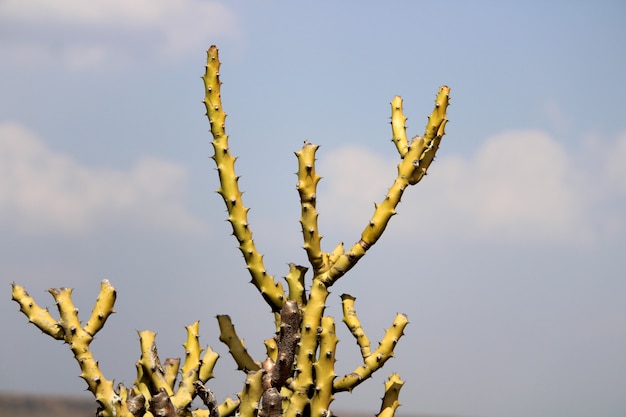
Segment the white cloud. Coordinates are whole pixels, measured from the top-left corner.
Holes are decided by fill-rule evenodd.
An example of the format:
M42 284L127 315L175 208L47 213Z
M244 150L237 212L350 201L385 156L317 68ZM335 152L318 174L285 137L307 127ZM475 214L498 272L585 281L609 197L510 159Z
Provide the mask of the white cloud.
M69 235L84 234L115 222L130 222L179 233L193 233L204 229L204 225L190 214L183 205L181 191L186 185L187 173L184 167L159 159L147 157L140 160L128 171L100 168L92 168L82 165L67 155L50 150L37 136L20 125L3 122L0 126L0 222L24 232L34 234L46 234L55 233Z
M57 1L35 0L5 0L0 3L0 21L5 35L0 44L0 53L11 61L24 63L61 62L71 68L80 70L104 64L108 66L147 57L155 57L163 59L175 59L193 51L206 49L217 35L237 36L239 31L237 20L234 15L226 6L214 1L192 0L138 0L134 1L114 0L61 0Z
M450 156L438 158L430 169L431 174L413 189L407 189L398 210L402 223L402 227L392 228L392 232L410 236L429 235L428 239L447 238L451 237L476 240L534 243L540 242L586 244L596 238L597 230L605 227L593 211L600 200L610 205L611 196L621 188L621 193L625 193L626 173L623 162L626 158L626 135L611 149L606 149L607 173L595 166L574 165L576 158L547 134L539 131L516 131L503 133L486 140L471 157ZM320 187L319 206L324 219L332 219L333 226L357 232L362 229L373 212L373 203L380 201L393 181L398 161L386 160L365 149L352 147L338 149L330 155L321 156L318 171L324 178L326 188Z

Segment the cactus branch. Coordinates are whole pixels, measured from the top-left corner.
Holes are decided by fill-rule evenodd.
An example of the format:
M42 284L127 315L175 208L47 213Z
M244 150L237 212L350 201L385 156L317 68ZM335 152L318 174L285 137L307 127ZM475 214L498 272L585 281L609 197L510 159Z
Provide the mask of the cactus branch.
M288 299L296 301L300 304L304 305L306 302L306 294L304 284L304 277L308 269L308 268L294 264L295 263L289 263L289 272L285 279L288 285L288 290L289 292Z
M26 315L28 319L45 333L58 340L63 340L69 345L72 352L81 369L81 378L85 380L89 390L95 397L104 413L111 415L127 412L126 406L113 388L113 382L105 378L91 352L90 345L95 335L102 327L112 312L116 295L115 290L107 280L102 280L100 292L88 323L82 328L78 315L78 309L74 306L71 296L72 290L67 288L52 288L48 291L54 298L60 317L58 321L53 318L46 309L39 307L33 298L19 285L13 283L12 297L20 306L20 311Z
M239 416L244 417L256 417L259 406L259 402L263 393L262 377L265 370L259 369L260 370L247 372L247 375L242 392L239 394L240 402L238 409Z
M211 375L212 372L207 373L207 370L202 369L202 365L205 359L209 362L214 364L217 359L218 355L209 349L207 351L210 357L205 356L201 362L202 347L200 347L198 334L199 326L199 322L197 321L191 325L186 327L188 337L186 343L183 345L185 350L185 358L181 372L181 380L178 389L172 398L172 402L176 408L183 408L192 401L196 393L196 388L193 383L197 381L204 382L208 381L207 375ZM205 375L200 375L201 369Z
M343 311L343 320L356 340L357 343L360 348L363 359L367 358L371 354L370 345L370 341L362 327L358 318L354 305L356 298L347 294L341 294Z
M218 406L218 412L221 417L228 417L236 414L237 411L240 404L240 399L234 400L230 398L226 398L224 402Z
M216 164L220 183L220 187L217 192L222 196L227 208L229 221L233 229L233 233L239 244L239 249L243 255L253 283L270 306L274 312L279 311L285 299L284 291L281 285L275 282L273 277L267 273L263 263L263 257L258 251L252 237L252 233L249 227L247 217L248 208L244 206L238 183L238 177L235 172L235 158L231 155L225 128L226 114L222 107L219 74L220 63L216 46L211 46L207 52L207 62L205 74L203 78L205 89L205 97L204 102L211 128L211 133L214 139L212 143L214 150L214 154L212 158Z
M160 361L155 341L156 333L148 330L138 332L140 340L141 356L137 364L138 369L141 369L141 381L137 381L136 385L140 386L144 385L151 392L164 390L168 396L173 396L173 387L169 385L168 381L165 375L165 371ZM144 393L148 398L150 394Z
M20 311L25 315L26 315L30 322L40 329L43 333L47 334L57 340L64 340L64 333L63 329L55 319L50 315L48 308L44 309L38 306L34 300L26 291L23 287L13 282L12 287L12 300L16 301L20 306Z
M398 141L394 140L402 158L398 166L397 175L384 200L375 206L375 212L361 235L361 239L350 248L347 253L340 256L329 270L320 277L327 286L331 285L353 267L366 252L370 248L377 242L386 228L390 219L396 212L395 210L407 186L416 184L426 175L427 170L434 158L445 131L447 107L449 103L449 87L442 86L437 94L433 111L429 117L424 136L414 138L404 152L403 136L397 130L404 130L404 117L401 110L401 99L397 96L392 102L392 133L394 138L399 137Z
M322 317L320 337L319 355L314 367L316 378L313 396L311 400L311 416L326 416L330 415L330 405L333 400L333 382L336 376L334 370L336 345L338 341L335 331L334 319L328 316Z
M407 118L404 116L402 106L402 100L400 96L395 96L391 103L392 113L391 119L392 133L392 139L402 159L408 151L408 142L405 125Z
M385 394L383 398L380 411L377 415L377 417L394 417L396 411L400 404L398 399L400 390L404 384L399 375L394 373L395 374L390 375L388 379L385 383Z
M245 348L244 341L238 337L229 315L218 315L217 318L220 331L220 335L219 340L228 346L231 355L237 364L239 370L248 371L257 371L261 369L259 363L254 361Z
M321 236L318 229L318 213L316 208L317 192L317 185L321 178L316 172L315 167L315 154L319 146L309 143L307 140L301 150L296 153L298 161L298 176L297 189L300 197L301 211L301 224L304 241L304 247L315 276L328 267L328 255L322 253L321 246Z
M389 358L393 356L393 350L398 341L403 334L404 329L409 322L405 314L397 314L392 325L386 332L377 349L370 355L364 359L363 364L356 368L352 373L348 374L334 382L334 388L335 392L346 391L350 391L355 387L371 376L371 374L380 369Z

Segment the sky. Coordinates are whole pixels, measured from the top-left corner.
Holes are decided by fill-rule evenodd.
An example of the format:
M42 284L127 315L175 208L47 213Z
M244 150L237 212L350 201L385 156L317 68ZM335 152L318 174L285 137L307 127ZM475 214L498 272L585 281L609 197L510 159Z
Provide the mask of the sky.
M220 47L223 106L228 114L227 127L254 238L270 273L280 280L291 262L307 265L300 232L295 153L306 139L321 146L317 154L319 223L326 252L339 242L354 243L395 176L399 158L391 140L389 103L396 94L403 97L409 137L422 133L440 84L452 88L446 135L428 176L405 194L385 234L352 271L333 286L327 311L336 317L338 338L336 373L342 375L359 365L359 348L341 321L340 293L352 294L362 325L372 341L380 340L397 312L407 313L410 322L389 363L351 394L337 394L333 409L377 413L386 376L397 371L405 381L398 416L425 413L474 417L619 417L626 415L626 76L626 7L622 1L428 2L389 1L295 3L185 0L89 1L0 0L0 226L1 334L0 391L88 395L69 348L30 325L10 297L11 282L22 284L40 305L56 310L47 288L70 287L83 319L91 312L102 279L108 278L118 290L116 312L91 344L105 377L131 385L139 355L138 330L153 329L162 358L182 356L186 325L200 319L200 340L221 354L211 386L220 401L239 392L243 379L219 339L216 314L229 314L254 358L264 360L263 340L273 335L273 317L250 281L227 222L213 161L201 83L208 46Z

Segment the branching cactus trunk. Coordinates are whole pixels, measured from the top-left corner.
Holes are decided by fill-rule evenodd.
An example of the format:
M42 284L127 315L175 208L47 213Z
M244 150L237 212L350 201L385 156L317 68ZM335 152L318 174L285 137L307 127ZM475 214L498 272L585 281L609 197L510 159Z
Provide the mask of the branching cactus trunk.
M444 133L450 88L442 86L437 94L434 109L429 117L424 135L408 141L401 97L395 97L391 103L392 140L398 150L400 159L396 175L386 195L378 204L356 243L346 249L341 242L330 252L323 252L316 208L317 186L321 178L316 172L315 157L318 146L307 142L296 154L298 163L297 190L300 198L302 235L310 267L291 264L285 278L286 289L267 272L253 239L235 168L235 158L231 153L225 127L226 114L222 108L219 51L213 45L208 51L206 70L204 75L205 103L213 139L212 144L220 184L218 192L224 199L230 223L254 285L275 315L276 335L265 341L266 359L260 362L251 358L228 315L217 315L220 331L219 340L226 345L239 370L244 373L244 384L236 399L227 398L220 404L206 383L214 377L213 370L219 355L210 348L204 350L199 346L198 321L187 327L184 358L160 360L153 331L139 331L141 355L136 365L136 378L130 389L105 378L92 354L90 343L112 313L116 297L115 288L106 280L102 281L100 293L88 321L83 326L71 298L71 288L50 289L59 313L59 320L37 304L20 285L14 284L12 296L31 323L50 336L68 344L81 370L81 376L99 404L97 415L103 417L130 416L259 417L327 417L332 415L330 407L336 393L352 390L381 368L391 356L408 322L406 315L397 313L378 346L372 347L356 313L354 296L342 294L343 320L360 348L361 360L352 372L339 376L335 373L335 354L337 343L334 318L324 313L330 287L356 265L383 233L407 187L418 183L425 175L435 156ZM399 405L398 396L403 383L398 374L392 374L386 382L379 417L392 417ZM197 395L206 408L191 410L191 402ZM304 277L310 268L312 274L311 285L306 289Z

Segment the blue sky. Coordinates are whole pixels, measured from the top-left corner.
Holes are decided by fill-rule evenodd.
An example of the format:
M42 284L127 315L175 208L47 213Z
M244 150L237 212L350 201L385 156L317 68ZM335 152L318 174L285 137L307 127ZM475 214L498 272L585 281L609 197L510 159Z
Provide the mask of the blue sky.
M139 349L135 330L154 329L162 357L183 355L184 326L201 319L201 341L222 353L213 386L220 400L239 391L242 379L219 339L215 314L229 314L254 357L263 360L263 340L272 333L272 317L249 280L227 223L213 165L201 83L207 47L219 45L227 125L256 242L272 275L285 276L288 262L307 263L301 244L294 153L306 139L321 146L318 154L320 226L326 251L340 241L352 244L392 182L398 160L389 129L390 99L402 94L409 135L421 134L440 84L452 88L447 134L429 176L405 196L384 236L355 269L335 285L327 310L338 318L338 375L357 367L358 348L340 321L340 293L357 296L357 310L370 339L379 340L397 312L407 313L411 322L390 363L351 395L337 395L334 408L377 412L387 374L398 371L406 382L401 395L401 415L425 413L483 417L623 416L626 412L626 129L623 99L626 95L625 7L620 1L487 2L321 2L305 6L280 2L136 1L0 1L0 243L0 275L3 285L0 390L80 394L86 389L69 350L28 324L10 298L10 282L22 283L41 305L54 306L45 288L70 286L83 316L90 312L102 278L108 278L119 290L116 312L91 345L107 377L131 384Z

